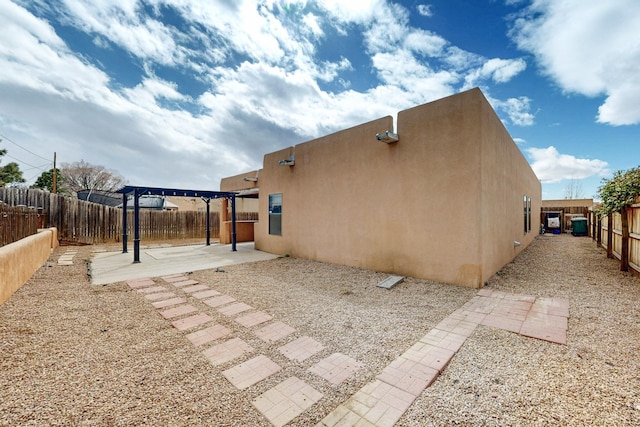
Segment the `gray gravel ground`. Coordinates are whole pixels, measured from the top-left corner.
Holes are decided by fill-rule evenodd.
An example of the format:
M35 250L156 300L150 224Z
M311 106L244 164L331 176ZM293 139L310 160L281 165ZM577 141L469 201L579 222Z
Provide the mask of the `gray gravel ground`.
M313 425L367 383L440 321L476 294L474 290L409 278L389 292L374 286L388 275L372 271L291 258L225 267L223 272L208 270L193 272L190 277L267 313L297 329L293 335L270 345L198 300L189 300L203 312L207 312L254 348L254 352L221 366L213 366L195 346L161 317L145 297L122 283L103 286L89 285L86 265L95 247L80 247L72 266L58 266L57 260L68 248L56 248L50 259L18 292L0 307L0 426L45 425L255 426L268 425L250 401L289 376L296 375L324 394L321 401L292 421L291 425ZM490 288L538 296L566 297L571 301L567 347L479 326L439 378L414 403L397 424L403 426L456 425L482 426L489 425L640 425L640 277L618 271L618 262L610 259L588 238L547 235L541 237L489 281ZM221 375L221 371L259 354L265 354L284 369L271 377L240 392ZM321 359L337 351L349 355L365 365L355 376L336 387L305 370ZM302 362L290 361L276 350L285 343L305 334L324 344L325 350Z

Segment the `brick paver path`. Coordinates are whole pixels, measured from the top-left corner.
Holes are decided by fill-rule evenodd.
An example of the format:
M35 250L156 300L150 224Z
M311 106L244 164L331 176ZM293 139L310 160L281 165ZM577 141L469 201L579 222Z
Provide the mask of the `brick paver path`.
M319 401L324 395L297 377L291 377L262 394L253 401L253 405L276 427L283 426Z
M368 384L348 400L326 416L319 425L329 427L346 425L351 426L360 425L393 426L411 404L440 374L478 325L497 327L528 336L566 345L566 333L569 303L566 299L546 298L537 299L531 296L506 293L489 289L481 289L475 297L442 321L415 344L383 370L374 381Z
M279 348L279 350L283 355L292 360L303 361L308 358L324 349L323 345L312 338L307 336L303 336Z
M194 345L199 346L219 339L231 334L231 330L227 328L222 325L217 324L207 328L191 333L186 336Z
M568 299L538 298L532 296L507 293L485 288L460 308L444 319L418 341L376 375L375 379L367 384L323 418L317 426L393 426L420 394L432 384L479 325L504 329L519 334L560 344L566 344L569 309ZM308 336L289 338L297 330L278 320L272 321L272 315L225 295L183 275L163 276L165 286L160 286L152 279L139 279L128 281L128 286L141 294L179 331L184 331L186 340L195 346L204 347L202 354L215 366L224 365L253 352L254 348L242 339L233 336L234 330L251 329L259 325L252 333L265 343L288 340L276 350L289 359L300 363L325 350L325 345ZM321 400L324 395L297 377L291 376L252 400L254 406L273 426L283 426ZM281 371L281 367L266 355L258 354L251 358L228 368L220 373L239 390L245 390ZM312 364L296 368L324 379L332 386L336 386L354 375L363 365L346 354L333 353ZM182 296L178 296L165 285L180 291ZM206 305L202 311L194 305ZM227 326L212 322L223 321Z
M235 319L236 322L245 327L249 328L263 323L272 319L272 316L265 312L261 311L250 313L242 316Z
M338 385L353 375L356 371L362 367L362 364L356 360L348 356L341 353L334 353L308 369L308 371L321 377L328 381L334 385Z
M264 341L269 342L274 342L279 340L295 332L295 329L288 325L280 321L276 321L261 328L255 331L255 335Z
M268 377L281 370L281 367L264 355L260 355L224 371L222 374L237 388L242 390Z

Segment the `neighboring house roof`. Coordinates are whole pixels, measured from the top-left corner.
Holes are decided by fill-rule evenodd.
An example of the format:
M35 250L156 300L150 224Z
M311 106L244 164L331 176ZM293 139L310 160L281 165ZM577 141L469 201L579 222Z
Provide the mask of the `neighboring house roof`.
M161 196L147 195L143 195L139 197L139 207L142 209L170 210L178 210L178 205L170 202ZM134 209L134 203L132 197L128 197L127 209ZM122 208L122 202L115 207Z
M556 199L554 200L542 200L542 208L561 207L593 207L594 203L593 199Z
M77 192L77 197L78 199L100 204L110 206L116 206L122 203L122 194L98 190L90 190L86 189Z

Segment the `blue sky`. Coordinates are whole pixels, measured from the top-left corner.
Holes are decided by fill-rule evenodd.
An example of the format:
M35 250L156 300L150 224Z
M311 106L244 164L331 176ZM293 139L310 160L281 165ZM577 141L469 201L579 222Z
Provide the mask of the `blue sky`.
M475 87L480 87L541 180L544 199L563 198L570 185L587 198L594 196L603 177L640 165L640 4L635 0L415 0L395 1L375 0L259 1L229 0L0 0L0 139L8 154L2 162L17 161L30 183L51 166L55 150L59 164L84 160L119 172L130 184L200 189L218 189L220 178L259 168L264 154Z

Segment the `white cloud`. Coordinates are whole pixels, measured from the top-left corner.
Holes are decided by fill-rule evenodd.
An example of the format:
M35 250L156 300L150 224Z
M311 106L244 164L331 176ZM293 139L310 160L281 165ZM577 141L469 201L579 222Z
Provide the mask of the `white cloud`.
M502 111L506 113L513 124L520 126L529 126L533 125L535 117L530 111L530 106L531 100L527 97L523 96L518 98L510 98L503 101L493 100L494 105L498 111Z
M21 8L10 2L0 14L0 29L0 57L2 61L0 68L0 82L15 85L64 97L106 105L116 105L118 100L105 88L109 81L108 76L96 68L88 65L66 47L65 43L58 37L50 26L42 21L35 20L32 15L28 14Z
M640 73L640 32L637 27L640 20L640 8L635 0L566 0L562 1L534 0L531 6L515 21L511 34L520 48L532 52L536 57L544 73L551 77L563 90L592 97L605 95L606 99L599 109L597 118L599 122L614 125L626 125L640 123Z
M417 6L418 13L423 16L430 17L434 16L433 15L432 5L422 4L421 4Z
M303 21L311 33L317 38L318 38L324 35L324 32L320 26L318 17L310 13L304 16Z
M408 49L422 55L433 56L437 56L441 55L448 42L441 37L430 32L416 29L416 30L409 31L404 40L403 46Z
M0 2L0 119L0 123L8 123L17 141L33 144L34 151L55 149L64 161L84 160L118 170L134 184L189 186L206 181L208 188L216 188L220 178L259 167L263 153L380 117L457 92L465 87L465 82L501 83L509 80L525 67L519 59L486 58L458 48L437 34L409 26L409 12L400 5L378 0L364 2L321 0L304 10L305 2L239 1L162 0L162 7L171 7L185 24L178 28L160 19L160 2L149 2L145 11L137 2L125 0L71 0L55 3L37 2L45 17L64 15L64 23L86 33L87 40L117 58L123 48L128 67L138 70L129 84L111 79L97 60L73 51L56 33L53 26L11 2ZM356 91L351 58L342 57L328 61L318 60L317 50L332 29L363 39L365 55L372 65L357 73L371 73L370 85ZM531 102L525 96L504 101L492 100L492 104L515 123L526 123ZM166 75L185 77L174 81ZM197 82L188 93L184 87ZM322 89L332 82L332 90Z
M526 69L526 62L521 58L514 60L509 60L494 58L487 61L483 66L481 70L481 75L491 76L492 80L498 83L502 83L507 82L515 76Z
M381 10L385 10L387 8L385 0L363 0L355 1L333 0L318 0L318 4L325 10L329 12L331 16L339 21L337 24L348 23L363 24L368 23L372 20L373 16Z
M65 24L77 27L89 34L99 34L122 48L143 59L150 60L167 65L173 65L181 62L184 58L184 53L174 41L174 33L171 28L145 14L140 10L141 6L137 2L125 1L116 2L103 0L90 1L76 0L66 0L64 8L55 9L65 14Z
M578 158L572 155L564 154L560 154L554 146L550 146L546 148L528 148L526 151L532 161L531 166L534 171L542 183L556 183L563 180L576 179L583 179L598 175L603 177L609 173L607 162L596 159L592 159Z
M483 62L482 65L468 73L465 78L465 88L470 88L476 86L483 81L490 80L496 83L505 83L526 69L526 62L522 59L508 60L497 58L493 58Z

